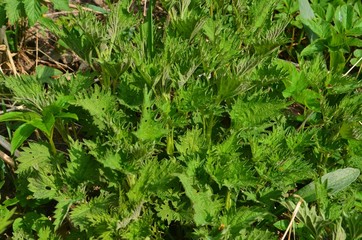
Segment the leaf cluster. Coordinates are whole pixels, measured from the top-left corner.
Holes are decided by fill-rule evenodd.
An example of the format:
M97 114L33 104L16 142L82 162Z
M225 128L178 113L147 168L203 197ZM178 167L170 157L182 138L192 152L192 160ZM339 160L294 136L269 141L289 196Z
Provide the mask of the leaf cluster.
M61 73L51 68L38 67L35 75L4 76L0 83L11 95L11 102L24 105L24 111L3 113L0 118L11 134L12 150L21 149L15 172L3 166L3 172L15 178L5 181L16 188L9 200L0 199L0 231L8 231L14 239L266 239L278 239L278 231L285 230L286 217L296 206L291 196L296 192L307 201L297 215L296 235L301 239L313 239L327 237L334 239L359 239L362 231L358 223L362 211L359 174L361 169L361 84L357 75L342 75L337 57L333 61L321 54L300 52L297 65L290 61L293 56L282 58L281 53L288 42L289 21L294 9L290 1L284 1L285 6L276 1L150 1L145 15L136 1L122 1L110 4L102 17L80 10L79 15L62 17L57 20L41 19L39 23L57 35L59 47L73 51L88 65L84 72ZM299 1L299 21L320 37L307 45L311 50L318 40L327 45L331 55L346 52L330 46L332 35L318 35L316 28L316 4ZM354 28L351 4L336 6L330 3L336 13L347 17L338 25L333 17L335 31ZM359 3L353 3L353 11L358 12ZM297 25L297 18L290 23Z

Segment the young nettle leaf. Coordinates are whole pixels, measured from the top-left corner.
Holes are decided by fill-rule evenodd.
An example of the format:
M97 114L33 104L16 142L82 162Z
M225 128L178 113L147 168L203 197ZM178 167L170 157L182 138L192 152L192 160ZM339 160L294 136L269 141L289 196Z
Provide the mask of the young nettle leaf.
M21 154L17 159L19 162L17 172L21 174L21 173L39 171L42 169L49 169L51 165L52 160L51 159L51 155L49 151L49 149L46 145L37 143L29 143L29 147L25 147L21 153Z
M235 190L251 186L255 186L257 182L253 172L247 164L245 160L241 158L240 154L238 151L239 145L238 147L236 136L232 135L221 144L214 147L209 153L207 157L207 161L205 167L206 171L219 186L220 189L223 186L225 186L229 189L235 189Z
M71 142L69 150L68 149L69 155L69 161L67 162L67 166L65 170L65 174L70 178L70 181L76 183L74 184L79 184L83 182L90 181L89 176L93 176L94 181L98 174L98 168L96 163L91 157L91 155L86 152L83 145L78 141L74 141L76 142Z
M46 226L47 227L43 227L39 229L38 234L38 240L60 240L61 238L55 234L53 232L50 227Z
M206 144L205 140L202 134L202 129L201 129L195 128L197 129L188 130L183 136L179 136L179 140L175 143L177 151L182 155L192 155L200 152L205 148Z
M68 197L61 195L63 196L61 196L55 199L58 201L58 202L56 206L56 210L53 212L55 213L54 216L55 220L54 222L55 230L59 229L59 228L65 219L67 217L71 207L74 200L73 200Z
M127 195L130 200L134 202L138 203L153 196L157 196L158 192L162 193L163 192L172 187L172 180L175 178L174 173L178 172L180 166L173 160L169 160L165 159L160 161L153 159L147 162L139 171L139 175L134 184L129 184L131 188Z
M28 179L29 183L28 187L31 192L33 192L33 194L34 198L39 199L53 199L58 196L59 196L59 186L56 185L55 181L56 181L55 177L52 173L48 171L41 170L37 173L40 175Z
M94 122L100 130L105 130L108 124L110 124L110 114L114 113L118 109L117 105L117 101L114 95L112 95L110 91L101 89L98 85L95 85L93 91L89 93L80 92L76 98L75 104L82 107L90 113L93 118Z
M195 187L193 182L193 178L183 174L176 174L183 186L184 187L186 196L189 198L192 204L194 212L194 216L193 218L196 225L199 226L205 225L211 223L218 218L220 212L222 208L222 204L220 200L213 193L211 188L206 185L202 187Z
M148 92L147 87L145 87L144 90L144 99L142 109L142 115L141 120L139 126L137 130L134 134L140 139L144 141L151 141L159 139L166 136L167 134L167 130L164 125L162 121L162 119L154 119L157 117L157 113L153 108L154 105L152 99L151 101L152 91Z

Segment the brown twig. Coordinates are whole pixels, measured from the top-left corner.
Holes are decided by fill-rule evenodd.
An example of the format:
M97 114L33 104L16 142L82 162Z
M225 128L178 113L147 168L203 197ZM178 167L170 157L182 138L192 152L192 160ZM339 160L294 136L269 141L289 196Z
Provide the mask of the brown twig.
M5 149L10 152L11 150L11 144L5 139L6 138L0 135L0 146L1 146ZM15 150L14 156L18 157L20 156L20 152L17 150ZM6 155L5 152L4 154Z
M297 195L293 195L296 197L300 198L300 199L295 207L294 211L293 212L292 217L288 226L282 238L280 239L283 240L284 240L288 233L289 238L287 239L290 239L292 228L293 224L298 213L302 203L303 203L304 200L299 196Z
M0 149L0 158L13 169L15 168L15 163L13 159L2 151Z

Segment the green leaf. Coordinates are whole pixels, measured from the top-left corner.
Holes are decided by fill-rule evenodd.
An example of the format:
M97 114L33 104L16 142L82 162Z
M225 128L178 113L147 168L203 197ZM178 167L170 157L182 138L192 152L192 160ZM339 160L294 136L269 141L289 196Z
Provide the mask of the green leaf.
M91 4L88 4L84 5L88 8L89 8L95 11L99 12L103 14L108 14L109 12L105 9L99 6L98 6ZM53 0L55 1L57 0Z
M110 91L106 90L102 90L97 84L91 93L80 93L76 98L76 105L80 106L89 112L93 118L94 123L100 130L104 130L107 125L105 124L109 122L110 113L111 114L115 112L117 108L117 101L114 95L112 95Z
M321 19L316 20L314 19L311 20L303 20L303 24L304 24L315 34L320 38L325 39L329 38L332 35L331 24ZM314 41L315 40L311 41L314 42Z
M333 72L338 73L344 72L343 71L346 63L344 55L341 49L336 51L330 51L330 68Z
M319 112L320 112L320 103L321 95L317 92L310 89L305 89L299 93L297 93L293 96L297 102L301 103L314 111Z
M37 173L39 173L39 175L33 178L28 179L29 183L28 188L33 194L34 198L39 199L54 199L59 195L58 192L58 188L55 183L55 177L49 172L44 171L46 170L41 170Z
M59 240L62 239L54 234L53 233L50 227L48 226L47 226L40 228L38 231L38 240Z
M11 24L15 24L21 17L24 17L24 5L22 1L16 0L5 0L5 6L6 14Z
M35 24L41 15L42 14L41 9L40 0L23 0L24 4L25 12L27 16L29 21L29 25L31 26Z
M358 58L362 57L362 49L356 49L353 53L354 56Z
M25 123L20 126L17 129L14 133L13 137L11 141L11 154L14 154L15 150L21 146L25 140L27 140L30 136L35 130L36 129L33 125L28 123Z
M25 147L21 153L21 154L17 159L19 162L17 173L23 173L27 171L40 171L40 169L48 169L51 164L51 156L49 150L49 149L46 145L37 143L29 143L29 147Z
M192 183L192 178L189 177L183 174L176 174L183 186L184 187L186 196L189 198L192 204L194 212L194 221L197 226L201 226L210 223L219 216L219 212L221 209L222 205L220 201L213 198L217 196L215 196L212 191L210 187L206 186L200 189L195 189Z
M33 125L41 130L45 133L47 137L50 137L52 133L53 128L55 123L55 118L53 114L48 112L48 113L43 116L41 122L34 123Z
M289 220L283 219L285 220L280 220L273 224L276 228L282 231L285 231L287 228L289 224L290 220Z
M7 21L7 17L6 13L5 6L4 4L0 4L0 26L6 25Z
M146 87L145 86L144 93L144 100L142 110L142 116L139 128L138 129L134 134L140 139L146 141L151 141L159 139L167 135L167 131L164 126L160 120L156 121L154 119L156 115L154 111L152 110L153 104L151 100L152 91L148 92Z
M357 179L360 174L360 170L353 168L345 168L343 169L339 169L335 171L325 174L321 179L322 183L327 183L327 189L329 194L334 194L344 189ZM312 202L316 200L316 195L315 182L311 182L311 183L307 185L301 189L296 192L296 194L300 196L307 202Z
M203 26L203 29L205 34L207 37L209 41L214 42L215 38L216 27L216 23L210 18L209 19L208 18Z
M16 210L16 207L12 208L10 211L5 207L0 205L0 234L7 230L8 226L14 221L11 219L14 214Z
M328 8L327 6L326 14L325 18L327 22L331 22L332 21L334 16L335 10L334 6L330 3L328 3Z
M97 168L97 163L91 159L90 155L86 152L81 143L77 141L70 143L70 147L68 151L69 153L69 160L71 160L67 162L66 175L70 177L72 180L78 184L83 182L90 181L89 176L93 176L95 177L97 176L98 166Z
M51 67L41 65L36 67L36 75L38 79L48 79L54 76L59 76L63 73L59 70Z
M335 15L334 20L335 24L338 22L340 22L342 27L343 27L343 31L345 31L351 29L353 24L354 11L352 6L348 4L349 5L345 4L341 6L338 6L335 12Z
M305 20L306 22L315 18L315 15L313 10L310 5L308 0L298 0L299 5L300 17L300 18L304 25ZM312 42L316 39L317 39L317 35L308 27L306 27L307 34L309 38Z
M61 225L66 217L67 217L69 211L73 201L69 198L64 196L62 196L56 199L58 202L56 206L55 207L54 216L55 220L54 222L55 230L58 230Z
M315 16L314 12L309 3L308 0L298 0L300 13L301 18L306 19L311 19L315 18Z
M41 115L38 114L34 112L8 112L1 115L0 116L0 122L13 121L18 121L29 122L35 119L41 119Z
M64 118L78 120L78 118L77 114L68 112L62 112L58 114L54 117L59 118Z
M71 10L69 6L69 0L52 0L52 2L54 5L54 9L62 11L67 11Z

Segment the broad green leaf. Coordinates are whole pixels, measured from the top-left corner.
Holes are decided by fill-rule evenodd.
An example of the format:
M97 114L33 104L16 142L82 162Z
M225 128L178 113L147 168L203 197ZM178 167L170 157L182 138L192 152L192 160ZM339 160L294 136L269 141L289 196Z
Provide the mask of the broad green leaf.
M88 9L89 8L97 12L104 14L108 14L109 12L105 9L99 6L98 6L91 4L87 4L85 5ZM55 1L57 0L53 0Z
M289 220L283 219L285 220L280 220L273 224L274 226L275 227L280 230L283 231L285 231L287 228L290 222L290 220Z
M11 154L14 154L15 150L21 146L25 140L27 140L34 131L36 129L33 125L28 123L25 123L20 126L17 129L14 133L13 137L11 141Z
M314 41L311 43L306 47L302 50L301 55L302 56L310 56L315 54L319 54L323 53L323 52L327 47L326 43L324 39L316 39L318 40Z
M112 95L110 91L106 90L102 90L97 84L91 93L80 93L76 98L75 104L83 108L88 111L93 118L94 123L100 130L104 130L106 127L106 122L109 121L109 116L116 111L117 107L117 101L114 95Z
M8 112L1 115L0 116L0 122L13 121L18 121L29 122L35 119L41 119L41 115L38 114L34 112Z
M60 227L64 220L67 216L69 211L72 204L72 199L69 198L64 196L62 196L56 199L58 202L55 208L54 215L55 220L53 224L54 224L56 231Z
M315 15L313 9L312 9L308 0L298 0L299 6L300 15L300 19L303 23L303 25L305 21L309 21L315 18ZM317 35L308 27L306 27L306 31L309 38L312 42L317 39Z
M300 72L302 73L296 73L289 77L289 82L285 83L286 87L286 88L282 93L285 98L292 96L296 96L295 95L300 93L308 87L308 83L304 72Z
M51 137L52 131L54 127L55 122L55 118L53 114L51 113L46 113L42 118L42 122L39 123L35 125L32 125L42 130L47 136L47 137ZM40 128L43 127L44 127L44 129ZM45 130L47 131L44 131Z
M336 51L330 51L330 68L333 72L338 73L344 72L343 71L346 63L344 55L341 49Z
M22 1L16 0L4 0L5 4L5 6L6 14L11 24L15 24L20 18L24 16L24 5Z
M353 168L346 168L342 169L339 169L335 171L325 174L321 179L322 183L326 183L327 185L327 189L329 194L334 194L340 191L341 191L347 187L357 179L360 174L360 170ZM295 193L300 196L307 202L312 202L316 200L316 193L315 184L316 183L312 182L311 183L307 185Z
M335 12L335 13L334 21L336 25L338 21L341 25L343 28L343 32L348 30L352 28L354 11L352 6L348 4L349 5L345 4L346 5L338 6Z
M160 120L156 121L154 119L156 115L154 111L155 110L152 110L153 103L151 100L152 91L148 92L146 87L144 90L144 100L142 110L142 116L140 124L138 129L134 134L140 139L144 141L153 141L161 138L167 135L167 131L164 126Z
M66 175L78 184L89 181L89 176L97 176L98 172L100 168L99 166L84 149L82 144L77 141L70 143L70 148L68 149L69 155L69 161L67 162L67 166L65 171Z
M29 25L31 26L35 24L41 15L42 14L41 9L40 0L24 0L23 2L24 4L25 12L27 16L29 21ZM14 0L16 1L18 0Z
M202 129L201 129L195 128L197 129L193 129L186 131L186 132L183 136L179 136L179 140L175 143L177 151L181 154L184 155L191 155L200 152L205 146L205 141L203 136L202 135Z
M358 38L352 37L347 37L345 44L346 44L351 47L352 47L352 46L361 48L362 46L362 40Z
M10 210L9 210L5 207L0 205L0 234L2 234L6 229L7 231L8 226L14 221L11 219L14 214L16 210L16 207L15 207Z
M34 198L39 199L54 199L59 195L58 191L59 191L57 186L55 184L55 178L51 173L40 170L42 171L38 171L39 175L33 178L28 179L29 183L28 188L33 194Z
M28 233L32 233L32 231L38 232L41 228L47 227L51 227L51 223L49 219L45 216L42 214L40 214L35 211L30 211L26 213L21 217L18 217L14 222L12 226L14 232L24 231L24 232ZM25 239L29 239L29 235L28 237Z
M49 150L49 149L46 145L37 143L29 143L29 147L24 147L22 153L21 151L21 155L16 159L19 161L17 172L18 173L23 173L27 171L39 171L40 169L44 169L48 168L51 164L51 156Z
M68 112L62 112L60 113L59 113L54 117L59 118L64 118L78 120L78 118L77 114Z
M252 230L246 229L245 228L241 230L236 236L240 237L236 239L248 240L265 239L271 240L275 240L280 239L273 231L266 230L262 230L257 228L250 229Z
M215 38L216 28L216 24L210 17L205 23L203 26L203 28L204 32L207 37L209 41L214 42Z
M38 240L60 240L61 238L55 235L49 226L45 226L47 227L43 227L38 230Z
M335 9L332 4L328 3L328 7L327 7L325 19L327 22L331 22L333 19L335 13Z
M305 89L299 93L295 93L294 97L296 101L305 105L314 111L319 112L320 112L320 103L321 95L317 92L310 89Z
M52 0L52 2L54 5L54 9L62 11L67 11L71 10L69 6L69 0Z
M310 28L311 31L316 34L319 38L326 39L330 37L331 37L332 33L331 24L321 19L318 19L318 21L313 19L314 20L304 20L303 23Z
M311 19L315 18L315 15L313 9L312 9L308 0L298 0L300 13L301 18L306 19Z
M205 188L199 189L194 189L192 178L187 176L183 174L176 174L183 186L184 187L186 196L189 198L192 204L194 212L194 221L197 226L201 226L213 222L218 216L222 206L220 200L214 199L215 195L213 194L212 189L208 186L203 187Z
M354 56L358 58L362 57L362 49L356 49L353 53Z
M353 28L347 31L346 34L350 36L359 37L362 35L362 27L357 27L359 28Z
M36 67L36 75L38 79L48 79L54 76L59 76L63 73L59 70L51 67L41 65Z

